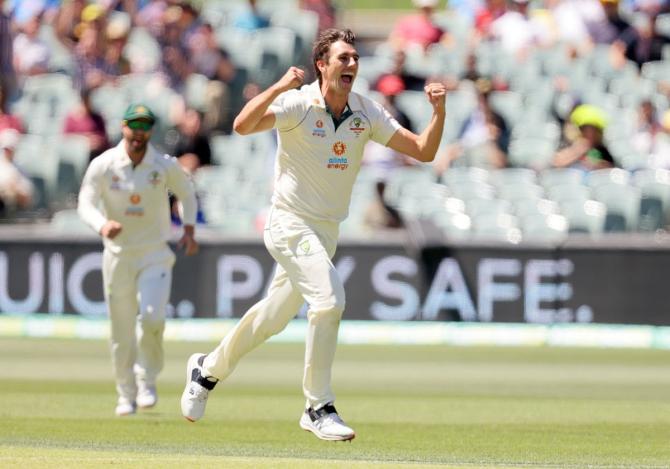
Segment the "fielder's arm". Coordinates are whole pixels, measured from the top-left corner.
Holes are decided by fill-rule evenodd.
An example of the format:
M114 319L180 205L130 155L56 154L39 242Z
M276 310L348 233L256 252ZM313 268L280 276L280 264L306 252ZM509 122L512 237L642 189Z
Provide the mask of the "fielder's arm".
M105 228L111 220L108 221L106 217L98 207L101 197L102 173L102 169L98 161L93 160L85 173L78 197L78 205L77 210L81 219L98 233L107 237L113 237L121 231L121 226L115 227L110 227L103 232L103 228ZM110 236L110 229L112 236Z
M197 215L197 200L193 182L189 175L183 170L175 158L167 157L170 161L167 172L167 187L177 198L177 202L179 210L179 214L183 224L183 233L177 245L179 249L184 248L184 253L188 256L196 254L199 248L197 241L195 239L195 226Z

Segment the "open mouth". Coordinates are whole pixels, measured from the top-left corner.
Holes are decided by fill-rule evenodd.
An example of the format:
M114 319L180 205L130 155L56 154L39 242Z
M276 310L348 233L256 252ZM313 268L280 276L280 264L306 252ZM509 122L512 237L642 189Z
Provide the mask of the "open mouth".
M354 79L354 76L355 75L346 73L347 74L342 74L341 77L342 81L347 84L351 84L352 83Z

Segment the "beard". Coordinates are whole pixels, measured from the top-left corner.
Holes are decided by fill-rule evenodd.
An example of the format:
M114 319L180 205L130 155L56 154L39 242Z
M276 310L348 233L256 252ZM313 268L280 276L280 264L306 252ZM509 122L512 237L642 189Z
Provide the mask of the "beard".
M139 138L139 139L131 137L131 138L126 139L126 147L128 152L137 155L145 153L148 145L148 139L144 138Z

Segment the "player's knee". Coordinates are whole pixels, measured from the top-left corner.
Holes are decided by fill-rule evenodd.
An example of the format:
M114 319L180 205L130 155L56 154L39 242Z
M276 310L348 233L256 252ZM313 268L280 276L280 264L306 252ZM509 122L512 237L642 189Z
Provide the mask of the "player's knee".
M276 323L269 322L265 326L261 332L261 335L264 341L275 335L276 335L283 331L286 327L288 323Z
M342 317L344 310L344 301L335 301L327 306L319 308L311 308L308 314L316 317L314 318L318 317L319 321L330 321L334 323L339 323Z
M141 311L140 318L139 320L142 328L145 332L156 332L160 331L164 328L165 324L164 314L161 314L149 305Z

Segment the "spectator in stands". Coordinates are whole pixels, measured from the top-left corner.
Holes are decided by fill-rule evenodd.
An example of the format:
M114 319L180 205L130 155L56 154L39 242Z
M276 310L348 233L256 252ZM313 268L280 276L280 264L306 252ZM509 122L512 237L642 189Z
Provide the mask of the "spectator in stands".
M377 179L375 186L375 195L371 203L365 210L363 223L371 229L395 228L404 228L404 223L399 212L385 201L384 195L388 179L396 169L414 164L412 159L386 146L370 141L365 148L362 164L369 168L374 172ZM390 75L378 82L378 89L383 97L382 104L389 112L402 126L411 130L414 128L408 116L395 105L395 98L402 90L401 82L396 80Z
M111 70L113 75L118 76L131 73L131 66L129 60L124 56L123 52L127 44L130 31L130 25L123 20L117 20L111 19L106 27L105 34L105 45L104 60Z
M187 109L184 113L176 128L171 134L174 135L174 141L171 153L179 159L184 158L190 161L194 158L197 163L191 172L200 167L212 164L211 150L207 136L203 133L202 124L202 116L196 109ZM187 163L187 167L194 166Z
M554 157L554 167L572 167L586 171L615 167L614 159L603 141L603 133L607 123L607 118L602 110L592 105L583 104L576 107L571 114L566 132L568 141L567 145L558 151ZM577 129L575 136L571 137L571 129Z
M664 46L670 44L670 38L658 33L654 17L640 16L634 24L636 32L632 40L621 44L620 47L625 47L624 53L627 58L637 63L640 67L646 62L661 60L663 59L662 51Z
M491 24L498 18L502 16L507 10L506 0L485 0L484 4L476 10L475 17L475 31L478 37L488 37Z
M299 7L304 10L311 11L317 14L319 19L318 26L318 32L335 27L336 23L336 8L331 0L299 0Z
M554 42L563 43L576 50L583 52L589 51L592 46L592 41L589 29L589 25L596 21L602 21L603 13L599 0L545 0L544 4L550 14L548 18L550 26L549 29L553 37Z
M662 130L662 125L658 118L655 107L651 101L647 99L641 102L638 108L638 120L635 132L632 138L632 143L635 150L641 154L649 154L653 151L657 137Z
M60 41L66 46L71 49L75 47L79 39L81 32L81 23L82 13L87 4L86 0L72 0L68 1L64 1L55 18L55 32Z
M519 59L524 59L528 54L531 48L547 45L550 40L543 23L537 21L529 16L529 0L508 0L508 9L501 15L492 21L489 28L489 37L499 42L504 50Z
M234 26L239 29L246 31L254 31L260 29L265 28L270 26L270 21L268 17L258 9L257 2L256 0L247 0L247 4L245 8L238 13L234 19Z
M434 21L433 16L435 9L439 4L439 0L413 0L413 3L417 9L416 13L410 15L404 16L398 20L390 34L389 41L396 49L406 49L408 46L417 45L425 49L432 44L443 42L449 44L449 35L438 25Z
M397 121L404 127L410 130L414 131L414 126L407 115L400 109L398 107L396 103L396 97L404 91L405 91L405 84L400 76L393 74L388 74L381 77L377 82L375 86L375 89L380 92L383 98L382 104Z
M20 33L15 37L13 45L14 51L14 65L16 72L23 76L27 76L47 73L50 59L50 50L48 46L39 36L39 32L41 24L41 14L38 13L20 24Z
M385 180L378 180L375 185L375 197L365 211L363 221L364 225L374 230L385 229L396 229L405 227L403 219L399 211L387 203L384 198L385 189L387 184Z
M594 23L591 28L591 36L596 43L610 44L619 41L627 44L631 42L635 36L636 32L629 22L620 16L619 0L600 0L604 14L603 21Z
M205 91L205 114L203 120L203 126L206 131L225 131L229 132L232 126L231 97L231 89L237 73L236 68L228 52L219 45L213 28L210 24L206 23L201 25L191 37L188 44L191 61L194 67L194 71L205 76L210 80Z
M163 18L168 7L168 1L164 0L152 0L140 8L136 16L133 17L135 24L140 27L146 28L155 38L159 38L161 35L163 30L164 24Z
M666 110L662 116L660 131L655 135L654 144L649 154L648 167L656 169L666 169L670 170L670 110Z
M104 118L92 109L90 95L92 91L86 88L80 91L80 102L66 115L63 130L63 134L71 134L82 135L88 139L90 151L89 156L89 160L91 160L106 150L111 146L107 136Z
M7 129L12 129L24 134L24 126L20 118L17 116L8 112L7 96L5 92L5 88L2 86L0 86L0 132Z
M374 172L377 179L374 199L366 209L364 216L364 224L372 229L389 228L400 228L405 225L399 212L384 200L384 194L388 178L397 168L412 165L412 159L386 146L373 142L368 142L365 148L363 159L363 164ZM381 77L376 84L375 88L382 96L382 104L397 121L404 127L413 131L415 127L407 115L396 106L395 98L405 90L404 83L398 75L390 74Z
M10 16L3 11L4 0L0 0L0 92L5 95L6 100L13 98L16 90L16 75L14 67L13 50L13 40L12 24ZM0 117L4 111L0 109Z
M77 44L74 50L75 61L76 65L74 79L75 86L80 90L86 88L92 89L111 81L117 76L118 71L116 67L105 60L104 55L104 45L101 41L101 37L98 27L95 23L91 23L84 26Z
M30 180L16 165L13 160L15 150L20 139L20 133L13 129L0 130L0 215L4 216L13 209L27 209L32 206L34 194L34 186Z
M462 125L458 135L457 142L448 146L443 154L435 164L435 170L439 174L445 171L455 159L463 157L470 158L471 155L477 155L477 161L468 163L495 168L502 168L507 166L507 154L510 138L510 130L504 118L491 107L490 100L490 95L492 91L492 84L489 80L481 79L476 84L478 100L478 104Z
M184 38L184 28L185 24L182 20L182 8L175 6L171 6L165 11L164 18L164 27L162 33L158 39L162 49L160 71L167 85L179 93L183 93L185 84L189 75L193 72L194 68L190 60L188 48L188 43Z
M379 88L379 83L387 77L390 76L401 82L404 90L422 91L424 86L426 83L426 78L417 76L409 73L405 70L406 54L404 50L399 49L394 51L392 69L387 73L380 76L374 86L377 91L381 91Z

